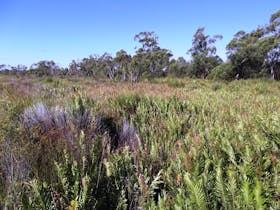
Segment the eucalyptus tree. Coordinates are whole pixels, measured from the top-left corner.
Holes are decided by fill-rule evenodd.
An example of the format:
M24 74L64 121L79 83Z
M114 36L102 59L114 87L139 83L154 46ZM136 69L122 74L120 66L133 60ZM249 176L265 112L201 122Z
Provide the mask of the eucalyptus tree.
M172 59L170 62L168 69L168 75L171 76L180 77L185 76L189 76L190 70L190 66L191 68L190 62L188 62L182 57L177 58L179 59Z
M154 33L156 32L149 32L145 31L147 32L141 32L137 34L134 36L134 40L138 42L142 45L140 49L145 52L149 52L153 51L154 48L158 46L158 36Z
M252 33L247 33L243 31L240 31L235 34L234 37L227 46L227 53L228 57L231 61L234 73L237 77L241 78L245 78L256 77L261 76L262 68L264 61L266 52L268 52L269 48L267 44L268 39L267 38L260 40L265 34L265 30L262 28L258 28L258 29L251 32Z
M27 66L20 64L14 67L12 67L12 70L21 71L26 71L27 70Z
M128 67L128 77L131 82L134 82L139 81L140 78L143 74L146 69L145 68L146 60L144 60L142 54L138 53L132 57Z
M268 33L269 33L272 35L274 42L272 49L268 52L265 59L265 63L268 64L268 65L270 69L271 78L274 79L280 80L280 10L279 10L270 16L269 26L267 28Z
M34 72L38 76L54 76L58 75L59 71L61 70L60 68L54 61L50 60L51 61L45 60L43 60L31 65L30 70Z
M99 57L98 62L98 70L99 72L101 77L103 77L111 79L115 79L116 75L116 68L114 60L112 56L108 53L105 53Z
M271 75L271 78L280 79L279 76L280 58L279 60L280 50L280 32L279 28L280 24L280 10L272 15L268 24L264 26L258 28L248 33L244 31L240 31L235 34L234 37L226 47L227 51L228 58L230 59L235 75L241 78L248 78L266 76Z
M92 77L96 77L97 65L98 56L96 55L92 55L88 57L90 58L83 58L81 62L79 64L79 68L83 75L86 76ZM74 68L78 68L78 64L77 66L76 63L73 63L72 67Z
M217 56L216 55L216 48L214 45L215 42L223 38L222 35L216 35L212 37L208 36L210 35L205 35L204 32L205 28L203 27L199 27L193 37L192 44L192 48L189 49L188 53L190 53L192 57L192 73L191 71L192 76L196 77L205 78L213 68L221 63L223 61Z
M76 71L74 72L80 71L80 62L74 60L73 59L69 65L69 69L68 67L69 71Z
M168 68L170 58L172 54L169 50L161 48L158 45L158 36L153 32L141 32L137 34L136 34L134 38L135 41L138 41L141 45L141 46L136 52L136 56L132 59L134 60L133 65L137 64L137 68L141 68L137 72L146 76L151 77L156 77L163 76L167 70Z
M128 75L128 73L129 65L131 61L131 57L125 50L121 50L117 52L115 57L114 60L116 68L120 70L121 76L121 80L124 81L127 79Z

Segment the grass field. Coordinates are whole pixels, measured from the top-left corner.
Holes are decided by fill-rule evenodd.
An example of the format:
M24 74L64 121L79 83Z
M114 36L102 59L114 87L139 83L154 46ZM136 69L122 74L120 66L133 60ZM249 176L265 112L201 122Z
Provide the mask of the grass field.
M64 79L55 78L33 79L23 79L2 76L0 82L0 207L10 209L174 209L280 209L280 83L269 80L242 80L230 82L222 82L203 80L166 78L136 83L123 83L103 81L93 81L88 78Z

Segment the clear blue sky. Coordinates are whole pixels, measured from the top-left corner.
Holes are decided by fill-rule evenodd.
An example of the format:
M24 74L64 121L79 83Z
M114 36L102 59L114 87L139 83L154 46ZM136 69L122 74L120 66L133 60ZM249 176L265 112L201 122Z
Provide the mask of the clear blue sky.
M133 0L0 0L0 64L8 64L12 65L23 64L29 66L33 63L42 60L53 60L64 67L73 59L81 59L92 54L100 54L108 52L114 55L116 51L123 49L133 55L136 44L133 39L136 33L143 31L155 31L159 38L159 43L161 47L170 49L176 57L181 56L188 58L186 52L191 46L192 37L198 27L206 26L206 35L222 34L225 38L215 44L218 48L218 55L225 59L225 46L232 38L235 33L240 30L250 31L259 25L263 25L268 22L270 15L280 9L280 0L274 0L188 0L143 0L139 1Z

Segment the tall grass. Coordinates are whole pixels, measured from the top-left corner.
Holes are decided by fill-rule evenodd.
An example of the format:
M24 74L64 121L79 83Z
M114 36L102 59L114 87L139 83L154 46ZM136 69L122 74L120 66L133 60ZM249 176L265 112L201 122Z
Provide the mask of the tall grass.
M99 83L81 80L77 82L55 79L55 81L28 80L20 83L41 87L41 92L25 92L24 96L20 91L10 92L10 82L2 82L0 107L1 131L1 147L0 172L1 176L0 203L2 208L13 209L280 209L280 164L278 160L280 156L280 86L278 82L258 81L235 81L228 83L199 80L181 80L172 82L167 79L159 81L151 85L156 88L156 94L161 89L169 92L156 96L148 83L120 85L108 84L108 93L93 93L94 88L106 87L106 83ZM120 94L115 93L118 88L123 89Z

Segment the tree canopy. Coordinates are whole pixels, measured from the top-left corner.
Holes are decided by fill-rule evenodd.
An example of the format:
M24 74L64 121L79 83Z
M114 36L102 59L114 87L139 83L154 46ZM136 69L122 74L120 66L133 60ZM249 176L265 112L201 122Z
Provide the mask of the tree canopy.
M105 79L125 81L138 81L142 78L149 78L171 76L205 78L215 78L231 80L234 79L240 79L257 78L262 77L280 80L280 9L271 15L267 23L263 26L259 26L250 32L242 30L238 31L226 47L227 60L225 63L216 53L217 49L215 43L223 38L221 34L212 36L205 34L205 27L199 27L193 35L192 46L187 53L191 55L191 59L187 62L183 57L175 58L170 50L160 47L159 42L159 37L154 31L144 31L139 33L134 36L134 40L138 43L134 54L132 56L124 50L119 50L114 56L108 53L101 55L94 54L80 60L73 60L67 68L61 68L53 61L44 60L33 64L29 68L22 65L10 66L4 64L0 65L0 72L3 74L10 74L25 75L34 74L37 76L62 76L71 75L92 77L96 79Z

